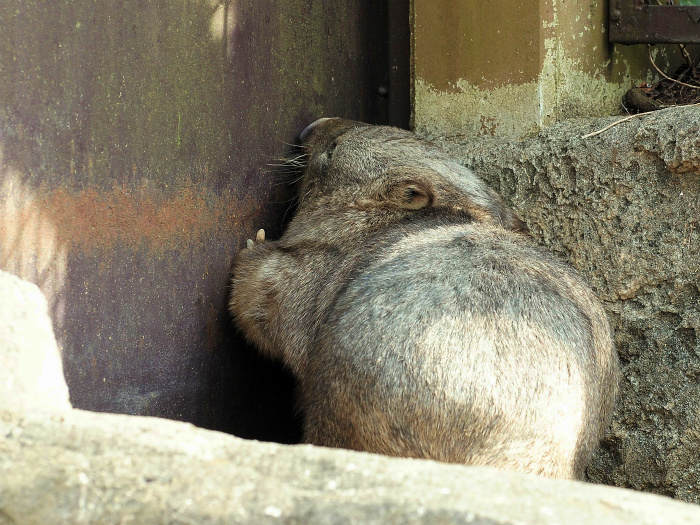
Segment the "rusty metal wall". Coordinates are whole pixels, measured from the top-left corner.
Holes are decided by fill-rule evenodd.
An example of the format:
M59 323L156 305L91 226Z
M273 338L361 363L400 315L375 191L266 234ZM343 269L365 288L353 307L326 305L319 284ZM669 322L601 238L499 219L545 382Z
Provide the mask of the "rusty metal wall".
M229 267L234 253L257 228L265 227L271 236L278 235L292 195L268 165L284 154L300 129L317 117L334 115L406 127L409 116L408 1L326 0L5 0L0 7L0 267L38 283L48 297L73 405L84 409L172 418L259 439L294 441L299 435L292 408L292 380L279 366L266 362L244 345L231 326L225 307Z
M651 4L642 0L612 0L609 5L609 39L610 43L635 44L700 44L700 6L678 5L661 5Z

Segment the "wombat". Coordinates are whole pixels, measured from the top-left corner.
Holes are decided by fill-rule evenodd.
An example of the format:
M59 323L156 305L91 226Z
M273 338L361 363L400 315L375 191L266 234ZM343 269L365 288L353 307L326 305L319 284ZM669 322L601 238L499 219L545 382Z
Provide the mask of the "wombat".
M525 224L486 184L436 146L404 130L338 119L321 119L308 126L300 135L305 160L295 215L280 240L265 241L263 230L239 252L234 263L230 309L240 330L263 354L283 360L298 380L305 443L385 454L503 468L561 478L580 478L609 421L618 389L619 366L604 311L594 295L572 269L530 241Z

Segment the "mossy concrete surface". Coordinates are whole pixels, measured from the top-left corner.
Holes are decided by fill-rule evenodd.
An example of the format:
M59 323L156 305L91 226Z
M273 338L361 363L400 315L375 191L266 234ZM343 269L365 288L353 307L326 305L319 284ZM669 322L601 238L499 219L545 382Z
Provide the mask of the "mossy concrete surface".
M581 137L615 122L615 118L568 120L550 127L532 139L517 142L492 139L440 141L444 148L478 173L510 202L527 223L535 239L575 265L606 305L624 371L621 392L612 427L587 472L591 480L668 495L691 502L700 502L700 262L700 107L665 110L625 122L589 139Z
M622 46L608 44L606 2L567 2L560 0L529 0L515 3L505 0L474 2L467 0L413 0L413 65L414 123L416 131L426 136L481 136L524 137L565 118L609 115L619 113L621 97L631 86L653 79L656 74L648 60L646 46ZM665 47L653 52L660 67L667 67L669 56Z

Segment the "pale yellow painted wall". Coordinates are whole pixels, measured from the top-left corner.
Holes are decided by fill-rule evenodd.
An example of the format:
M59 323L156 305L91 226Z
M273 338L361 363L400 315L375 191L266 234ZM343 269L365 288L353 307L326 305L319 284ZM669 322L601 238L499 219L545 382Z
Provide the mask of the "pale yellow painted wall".
M470 136L485 135L523 137L563 118L617 114L620 110L620 100L626 90L639 83L653 80L645 46L609 45L607 39L607 2L562 0L491 0L485 3L474 0L413 0L412 18L413 36L413 122L417 133L429 137L459 135Z

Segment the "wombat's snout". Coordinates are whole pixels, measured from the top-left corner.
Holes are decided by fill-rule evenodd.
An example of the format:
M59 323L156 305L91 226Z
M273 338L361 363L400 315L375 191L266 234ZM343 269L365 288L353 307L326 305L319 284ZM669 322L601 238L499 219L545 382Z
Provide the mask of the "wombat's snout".
M299 136L299 142L305 142L311 132L320 124L326 121L331 119L328 118L320 118L313 122L307 126L302 131Z

